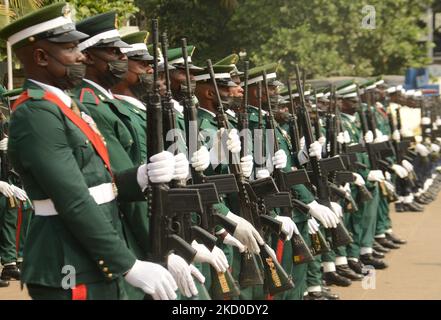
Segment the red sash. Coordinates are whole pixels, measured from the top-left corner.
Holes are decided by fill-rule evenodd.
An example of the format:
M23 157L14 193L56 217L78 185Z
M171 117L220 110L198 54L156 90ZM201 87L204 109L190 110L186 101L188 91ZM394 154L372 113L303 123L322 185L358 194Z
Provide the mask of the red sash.
M107 148L99 135L90 127L88 123L72 111L61 99L51 92L46 91L42 99L46 100L53 103L58 106L65 116L71 120L82 132L89 140L98 154L105 164L107 169L110 173L112 175L110 164L110 160ZM15 102L12 107L12 112L21 104L30 99L27 91L24 91L20 96Z

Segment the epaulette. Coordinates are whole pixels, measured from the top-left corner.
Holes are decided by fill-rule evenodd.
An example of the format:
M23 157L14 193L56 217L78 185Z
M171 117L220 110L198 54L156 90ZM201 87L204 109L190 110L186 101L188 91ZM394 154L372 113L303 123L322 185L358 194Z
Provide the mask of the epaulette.
M249 117L249 121L254 122L256 122L256 124L259 120L258 114L253 112L254 113L251 113Z
M209 126L210 128L212 124L211 121L205 118L201 120L199 128L200 127L202 129L208 128Z
M94 89L88 88L82 88L79 99L81 103L88 104L93 104L97 105L100 104L100 100L93 90Z
M45 91L41 89L27 89L27 94L29 98L37 100L40 100L44 97Z

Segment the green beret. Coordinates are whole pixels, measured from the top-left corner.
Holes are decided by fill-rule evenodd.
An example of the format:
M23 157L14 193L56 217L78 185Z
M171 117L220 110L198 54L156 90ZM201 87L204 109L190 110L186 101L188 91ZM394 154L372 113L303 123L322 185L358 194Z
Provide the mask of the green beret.
M221 86L228 86L235 87L238 85L232 81L230 72L232 71L235 66L233 65L213 65L213 69L215 76L217 84ZM211 79L209 71L207 67L203 68L194 72L196 82L207 82L211 83Z
M121 38L124 42L130 45L130 48L122 48L121 51L126 54L128 58L135 60L149 61L153 61L153 56L150 55L146 44L149 33L146 31L141 31L132 33L126 35Z
M78 30L89 35L89 37L80 43L78 47L82 51L90 47L108 47L131 48L128 44L122 41L119 33L117 29L117 19L115 11L111 11L90 17L81 21L76 25Z
M14 21L0 31L0 38L11 43L12 48L17 49L32 44L39 40L45 39L52 42L59 43L65 43L72 42L84 39L88 37L87 33L77 32L74 23L71 18L71 7L67 4L63 2L55 3L32 12Z
M184 66L184 60L181 47L177 47L179 48L173 48L168 50L167 53L168 63L178 68L183 68ZM192 45L188 45L190 46L187 46L188 63L189 69L194 70L201 70L203 69L192 64L192 56L196 48Z

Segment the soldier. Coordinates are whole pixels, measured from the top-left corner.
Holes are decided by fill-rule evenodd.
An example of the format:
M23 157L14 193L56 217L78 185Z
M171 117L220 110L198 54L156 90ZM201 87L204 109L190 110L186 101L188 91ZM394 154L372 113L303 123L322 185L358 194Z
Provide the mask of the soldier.
M126 122L128 126L132 126L136 132L133 136L134 141L138 144L135 150L140 150L136 158L131 158L135 162L137 158L146 159L146 153L145 137L146 127L146 108L144 103L148 94L152 92L153 84L149 76L153 70L150 65L153 61L153 57L149 53L145 41L147 37L147 32L140 31L125 36L121 39L132 47L121 49L128 56L128 73L125 79L116 85L112 91L115 92L114 96L120 101L120 105L129 111L130 118L120 119ZM205 262L209 263L219 272L225 272L228 267L227 259L217 247L210 251L205 246L194 241L192 245L197 251L194 262ZM184 137L186 132L178 132L181 139L177 142L182 145L176 149L187 154ZM209 166L209 159L207 155L205 164L200 161L191 163L195 167L205 169ZM201 160L203 151L199 150L192 155L192 158ZM207 287L211 284L206 281ZM209 275L205 275L206 280Z
M112 166L116 170L126 170L135 164L142 163L141 150L145 141L141 141L137 131L142 129L137 116L114 97L110 90L115 85L119 83L126 77L128 70L128 57L119 49L131 47L121 40L115 26L116 16L114 11L85 19L77 24L77 30L87 32L91 37L79 44L86 57L86 76L81 85L75 89L76 96L87 106L106 140ZM148 234L147 205L145 201L137 203L120 203L121 210L124 214L123 221L127 223L125 232L128 239L129 245L139 258L145 258L148 252ZM203 278L198 270L191 265L184 267L182 258L176 255L171 255L170 267L178 281L181 292L188 297L198 294L192 278L186 278L185 272L190 272L196 277ZM173 179L182 180L188 176L188 162L184 154L180 153L174 156L175 166L173 173ZM171 265L182 266L186 269L183 274L178 274L179 268L173 268ZM132 292L134 298L142 298L142 292ZM132 233L135 238L130 238Z
M366 186L374 198L358 205L359 209L357 212L351 213L348 226L350 231L353 235L354 242L347 246L348 260L348 264L352 270L359 274L362 274L367 272L363 265L370 265L378 269L384 269L388 265L383 261L373 256L373 249L376 217L380 196L379 194L378 183L383 182L385 178L381 170L369 170L369 160L366 153L357 153L358 161L366 166L366 169L359 169L357 172L365 182ZM342 96L342 111L341 115L342 119L342 127L348 134L350 138L350 143L358 143L363 140L367 143L373 143L373 135L371 131L367 131L364 136L361 130L361 125L359 115L357 112L357 93L349 91ZM358 188L352 187L352 196L357 199Z
M128 298L122 282L141 289L155 299L175 299L177 286L169 271L158 264L138 260L128 247L122 232L122 225L115 199L128 200L140 200L144 198L142 191L149 182L169 182L175 168L172 154L163 153L150 159L151 164L132 168L124 172L112 172L106 146L86 108L63 91L74 87L84 77L84 57L77 47L77 42L89 36L75 30L75 26L69 16L70 9L63 3L56 3L27 15L4 28L0 33L1 39L9 41L24 67L27 78L23 87L25 91L13 107L8 148L11 161L22 179L26 190L35 207L35 213L26 242L26 250L23 265L22 281L27 285L30 296L34 299L116 299ZM65 280L65 273L75 273L75 279Z

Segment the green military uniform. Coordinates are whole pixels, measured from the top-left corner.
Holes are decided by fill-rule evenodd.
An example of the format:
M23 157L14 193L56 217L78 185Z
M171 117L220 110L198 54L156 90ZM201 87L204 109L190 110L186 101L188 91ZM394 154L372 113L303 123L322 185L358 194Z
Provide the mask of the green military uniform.
M353 258L358 258L360 254L360 247L367 247L371 248L373 243L373 238L375 234L375 225L378 206L380 196L378 187L376 183L368 181L367 178L369 170L367 169L357 171L365 181L367 187L373 196L372 200L358 204L359 209L357 212L351 213L348 226L354 240L347 248L348 257ZM342 125L344 129L348 131L352 142L358 143L362 137L362 133L360 129L361 125L359 117L357 113L352 117L346 114L342 113ZM369 168L369 160L366 153L357 154L358 161L368 166ZM357 188L353 186L351 189L352 197L356 200L358 196L358 192Z
M65 264L75 267L76 284L85 284L88 288L88 298L107 298L118 299L127 297L124 289L122 275L129 270L135 261L135 257L127 247L121 221L115 201L97 205L86 188L112 182L111 176L104 166L103 162L80 129L73 124L60 110L55 104L42 99L45 90L28 80L24 86L30 98L16 109L11 119L9 147L9 154L16 170L20 175L28 195L33 201L51 199L58 214L51 216L45 216L37 212L32 221L26 242L23 266L22 281L27 284L31 298L70 299L73 292L60 288L64 275L62 271ZM144 197L136 181L136 170L130 169L123 173L114 172L115 180L119 189L119 198L129 200ZM87 109L78 104L81 111L87 114Z
M381 194L380 195L379 207L378 211L376 227L375 235L381 235L385 233L391 226L390 212L389 203L386 197ZM374 107L376 108L372 108L376 121L377 127L384 135L391 136L391 133L387 115L384 108Z
M288 243L284 243L281 262L282 266L292 277L295 285L294 289L285 292L274 297L275 299L288 300L298 300L303 299L303 294L306 289L306 280L307 264L293 265L293 260L292 247ZM275 130L277 142L280 150L283 150L287 156L287 164L283 171L287 172L291 171L293 166L298 164L298 161L295 150L293 150L290 138L286 130L282 128L279 124L275 123ZM292 217L301 235L309 246L310 242L307 223L308 216L294 209ZM264 68L268 74L275 74L278 66L276 63L254 68L249 71L249 83L252 83L259 78ZM307 188L303 185L296 185L292 187L293 194L301 201L308 204L312 202L314 198ZM249 129L253 132L258 129L259 123L259 109L250 105L247 109L249 117ZM273 248L277 248L278 239L274 238L272 242ZM265 147L269 144L270 138L265 133ZM262 130L266 130L265 117L263 114ZM268 149L266 155L271 156ZM273 81L271 76L267 81ZM277 83L271 83L273 86Z
M145 139L141 141L143 128L140 122L140 115L135 112L133 108L128 108L118 100L104 88L89 80L84 80L81 85L73 90L74 95L87 107L105 140L109 153L112 170L125 170L131 167L140 165L145 162L142 156L142 149L141 145L145 145ZM126 229L129 246L140 260L144 260L148 257L149 245L149 235L147 211L147 201L134 203L120 202L119 205ZM92 36L98 36L110 28L114 28L115 14L100 15L86 19L76 25L78 29ZM144 295L143 291L127 286L132 299L142 299ZM128 47L124 42L116 44L112 42L107 46Z

